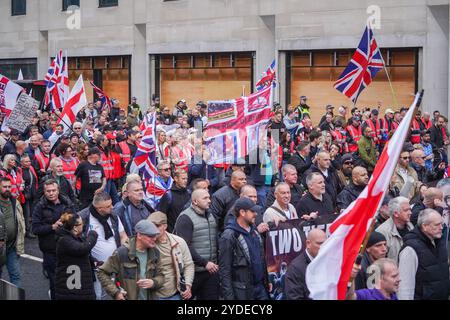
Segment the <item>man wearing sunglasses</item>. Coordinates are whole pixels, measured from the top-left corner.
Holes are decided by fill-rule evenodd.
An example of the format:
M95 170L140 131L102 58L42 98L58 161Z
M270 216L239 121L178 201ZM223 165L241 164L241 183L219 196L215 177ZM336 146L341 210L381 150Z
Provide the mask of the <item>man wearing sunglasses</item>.
M394 188L398 188L400 195L411 199L419 193L419 190L422 183L418 178L416 171L410 166L410 151L409 147L404 147L404 148L400 155L396 169L392 178L392 184Z
M428 170L425 165L426 158L424 151L419 149L415 149L411 154L411 165L416 172L420 181L424 183L428 183L439 180L444 176L444 172L446 167L444 162L442 162L433 170Z

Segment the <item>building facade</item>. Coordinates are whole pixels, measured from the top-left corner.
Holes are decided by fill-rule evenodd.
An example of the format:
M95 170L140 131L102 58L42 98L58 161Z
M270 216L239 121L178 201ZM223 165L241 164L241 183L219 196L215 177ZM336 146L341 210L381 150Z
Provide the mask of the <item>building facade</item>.
M43 79L51 59L59 49L67 50L71 83L80 74L102 86L110 96L118 97L124 107L132 96L136 96L141 104L148 105L154 95L161 97L161 102L171 107L180 99L186 99L191 106L199 100L230 99L252 91L255 81L276 56L279 82L275 98L283 105L298 104L300 95L309 96L308 104L321 115L326 104L353 106L351 102L333 88L333 83L344 69L360 39L368 18L373 18L377 27L373 32L383 55L396 96L397 104L393 99L385 70L379 73L372 84L360 96L358 106L376 106L380 101L382 108L407 106L411 103L413 94L419 89L425 89L423 109L429 111L438 110L445 115L449 114L450 105L449 80L450 57L449 50L449 0L384 0L372 1L350 0L341 1L259 0L77 0L9 0L0 2L0 72L14 79L20 67L26 79ZM80 11L65 10L72 4L79 5Z

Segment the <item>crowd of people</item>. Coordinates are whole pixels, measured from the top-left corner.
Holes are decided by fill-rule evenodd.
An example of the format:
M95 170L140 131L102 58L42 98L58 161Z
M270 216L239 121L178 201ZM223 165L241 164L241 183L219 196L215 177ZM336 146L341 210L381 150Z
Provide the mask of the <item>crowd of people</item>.
M274 105L265 136L258 142L256 164L247 157L228 164L208 164L208 152L198 131L207 125L207 105L201 101L189 109L185 100L180 100L172 110L155 99L148 110L141 108L134 97L127 109L114 99L112 107L103 107L101 102L90 103L78 114L69 131L59 121L60 111L39 111L25 131L5 130L0 133L2 167L0 171L0 266L8 271L10 282L21 288L20 255L24 254L24 243L37 237L43 256L43 272L49 280L50 299L180 300L185 299L267 300L272 289L268 280L264 241L268 231L289 218L312 221L320 216L340 213L358 197L367 184L385 144L398 127L408 109L393 110L389 107L382 116L380 105L373 108L339 107L336 115L333 105L327 105L320 123L313 125L306 96L302 96L297 106ZM418 111L414 119L385 198L376 218L376 228L369 240L360 264L355 265L353 286L348 289L348 299L447 299L450 292L448 256L448 200L450 196L450 179L446 179L448 166L447 149L450 139L446 118L437 111L432 114ZM147 113L157 114L156 139L156 167L160 184L168 189L156 203L147 201L141 175L130 173L130 168L142 138L142 125ZM288 265L283 286L286 299L310 299L305 279L306 267L317 254L327 237L323 231L317 229L307 234L306 250ZM374 268L380 271L375 281L370 272Z

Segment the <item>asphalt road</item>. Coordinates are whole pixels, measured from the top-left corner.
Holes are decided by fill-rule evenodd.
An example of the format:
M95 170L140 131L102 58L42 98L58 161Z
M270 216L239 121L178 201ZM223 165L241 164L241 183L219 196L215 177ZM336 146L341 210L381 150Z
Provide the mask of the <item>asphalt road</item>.
M42 254L38 246L38 239L29 239L25 238L25 255L20 258L22 281L22 286L25 291L25 300L49 300L48 290L49 292L49 283L43 274L42 269L42 262L37 260L42 260ZM2 278L9 281L8 273L6 267L3 267Z

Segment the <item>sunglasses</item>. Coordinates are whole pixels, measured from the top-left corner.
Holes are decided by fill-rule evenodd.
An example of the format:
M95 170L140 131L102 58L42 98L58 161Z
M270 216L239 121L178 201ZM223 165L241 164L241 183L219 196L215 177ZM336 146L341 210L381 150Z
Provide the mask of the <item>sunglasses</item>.
M169 171L172 169L170 168L164 168L160 170L164 171Z
M408 160L411 158L408 156L406 157L400 157L404 160Z
M345 161L344 164L347 165L353 165L353 162L351 161Z

